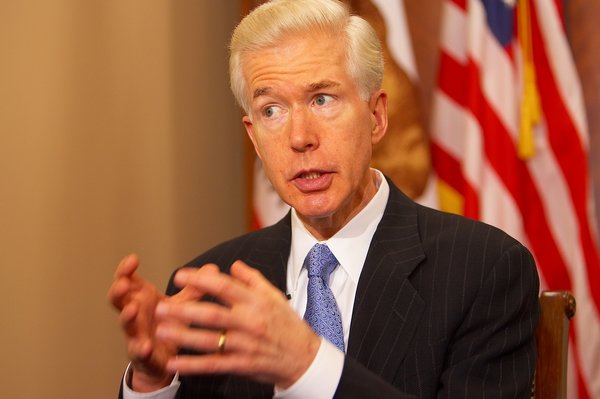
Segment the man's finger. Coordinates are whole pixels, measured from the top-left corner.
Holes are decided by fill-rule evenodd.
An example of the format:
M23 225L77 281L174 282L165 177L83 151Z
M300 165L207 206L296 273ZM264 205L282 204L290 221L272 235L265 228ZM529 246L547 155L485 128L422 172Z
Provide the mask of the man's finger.
M128 276L126 277L131 277L138 267L139 265L139 257L135 254L130 254L122 259L114 273L114 279L119 279L117 278Z
M250 298L252 294L246 285L226 274L218 272L215 272L214 265L206 265L195 271L181 269L175 276L175 281L177 285L181 287L190 286L201 292L211 295L217 298L227 305L231 305L235 303L244 302Z
M110 303L117 309L121 310L125 304L126 297L130 289L130 280L126 278L122 277L114 281L109 289L107 296Z
M239 280L243 282L250 287L259 287L267 285L271 285L269 281L257 270L249 266L241 260L237 260L232 264L230 272L232 276Z
M167 300L160 302L156 309L156 315L159 320L175 320L186 325L194 324L209 328L225 329L238 327L236 323L232 320L232 315L229 308L219 304L204 301L204 302L171 303Z
M174 295L170 296L167 300L174 303L180 303L199 299L207 293L202 291L191 285L183 285L181 290ZM198 269L190 267L180 269L177 273L175 277L176 285L178 281L187 279L187 277L182 277L196 272ZM207 267L205 272L211 272L218 273L219 271L217 265L205 265L208 266L215 266L213 267Z
M138 326L138 322L137 318L139 313L139 304L136 302L130 302L123 308L119 315L119 321L123 330L127 335L131 337L137 335L139 330Z
M180 348L185 348L208 353L217 351L221 334L221 330L203 329L185 326L179 323L163 323L156 329L156 336L164 342L168 342Z
M179 287L184 288L187 284L188 280L195 275L201 276L213 274L219 274L220 270L218 266L210 263L198 268L192 267L185 267L178 270L175 274L174 279L174 283Z
M287 302L284 293L265 278L261 272L249 266L240 259L232 264L231 269L231 276L241 282L248 287L250 291L263 297L272 300L281 300Z

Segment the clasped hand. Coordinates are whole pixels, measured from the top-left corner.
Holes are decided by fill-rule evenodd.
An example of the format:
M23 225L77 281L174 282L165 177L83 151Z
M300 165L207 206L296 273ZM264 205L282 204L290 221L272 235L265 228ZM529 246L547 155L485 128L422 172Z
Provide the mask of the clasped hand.
M134 368L132 388L141 392L153 391L167 385L176 371L182 374L238 374L286 388L293 384L311 364L319 348L320 340L306 323L289 306L284 295L264 278L261 273L240 261L236 261L231 267L230 274L221 273L216 265L208 264L198 268L184 268L175 273L174 282L182 290L168 298L138 274L139 261L134 254L123 259L116 270L113 283L108 294L109 300L120 313L119 320L126 337L128 353ZM180 347L203 353L198 355L176 355ZM201 300L207 294L217 299L218 303ZM220 334L225 331L224 351L217 351L219 344L224 342Z

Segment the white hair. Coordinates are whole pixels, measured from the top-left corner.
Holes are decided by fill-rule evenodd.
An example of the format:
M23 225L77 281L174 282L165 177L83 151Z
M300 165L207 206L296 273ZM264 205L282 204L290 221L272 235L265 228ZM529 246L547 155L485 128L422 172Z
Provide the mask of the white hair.
M346 46L346 59L348 71L356 81L361 98L367 101L371 94L381 87L384 64L381 44L374 30L363 18L351 15L347 6L336 0L272 0L256 8L241 21L233 32L230 44L230 59L229 64L231 89L239 105L248 113L250 104L242 68L242 56L251 52L277 45L284 35L295 34L300 37L308 32L317 32L329 36L340 37L342 45Z

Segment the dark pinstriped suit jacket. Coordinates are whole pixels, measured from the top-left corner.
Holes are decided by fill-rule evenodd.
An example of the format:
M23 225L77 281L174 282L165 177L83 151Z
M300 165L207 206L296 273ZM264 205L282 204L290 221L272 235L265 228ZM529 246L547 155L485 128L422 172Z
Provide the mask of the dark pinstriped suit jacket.
M413 203L390 182L390 196L384 215L373 238L358 285L343 373L336 394L336 398L528 398L535 364L534 330L538 319L538 277L532 256L522 245L496 228L464 218L435 211ZM285 291L287 261L290 250L290 215L275 225L221 244L192 261L191 265L199 266L209 262L218 263L225 271L234 260L241 259L259 270L276 286ZM232 376L202 377L192 376L183 378L178 398L267 398L272 396L272 387ZM177 290L170 284L167 292L171 294Z

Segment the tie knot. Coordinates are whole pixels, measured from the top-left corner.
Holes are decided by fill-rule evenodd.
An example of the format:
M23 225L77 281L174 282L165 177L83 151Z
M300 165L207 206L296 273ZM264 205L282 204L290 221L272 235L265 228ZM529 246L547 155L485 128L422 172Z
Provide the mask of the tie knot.
M327 245L317 243L310 250L305 260L304 265L307 268L309 277L313 277L317 276L322 278L327 283L329 276L338 264L339 263Z

